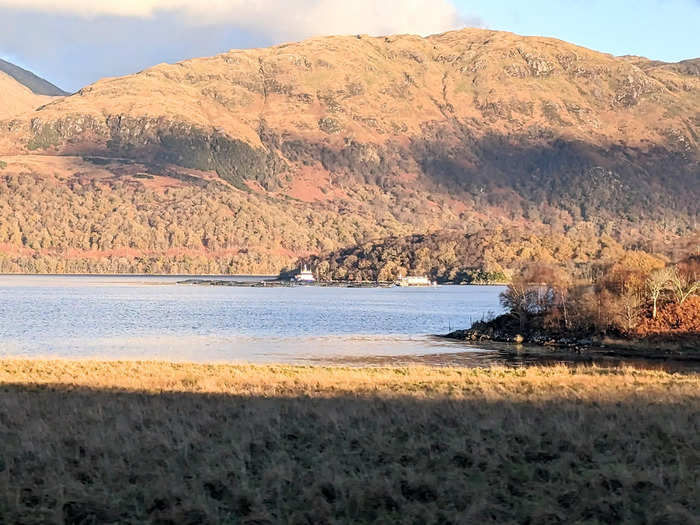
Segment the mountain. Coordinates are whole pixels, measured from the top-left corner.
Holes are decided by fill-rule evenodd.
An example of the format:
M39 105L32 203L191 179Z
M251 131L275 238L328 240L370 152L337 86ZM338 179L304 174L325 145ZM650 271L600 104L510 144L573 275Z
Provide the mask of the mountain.
M33 92L34 94L48 96L64 96L69 94L46 80L38 76L31 72L4 60L0 59L0 71L13 78L18 82Z
M0 97L0 119L8 118L31 111L44 104L52 100L52 97L37 95L11 77L0 71L0 93L2 93L2 97Z
M626 248L651 247L657 251L696 231L700 197L700 79L697 60L669 64L638 57L614 57L557 40L478 29L466 29L423 38L413 35L326 37L264 49L235 50L213 57L160 65L127 77L104 79L21 118L0 122L1 208L8 218L0 228L6 271L28 266L31 271L135 270L158 271L276 271L301 256L328 252L376 239L442 231L471 232L496 226L565 234L583 224L594 235L607 235Z

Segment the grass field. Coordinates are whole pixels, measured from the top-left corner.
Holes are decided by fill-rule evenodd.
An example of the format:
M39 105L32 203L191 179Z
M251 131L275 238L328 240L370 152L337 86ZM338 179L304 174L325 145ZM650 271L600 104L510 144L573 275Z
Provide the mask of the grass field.
M697 520L700 459L700 375L672 374L658 371L561 367L514 369L384 368L343 368L206 365L142 362L42 361L0 360L0 524L210 523L253 524L280 523L617 523L688 524Z

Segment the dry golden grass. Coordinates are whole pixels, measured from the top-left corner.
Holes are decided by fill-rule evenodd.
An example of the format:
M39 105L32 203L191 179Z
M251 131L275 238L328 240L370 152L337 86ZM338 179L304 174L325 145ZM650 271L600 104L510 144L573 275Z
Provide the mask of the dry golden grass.
M342 368L125 362L0 360L0 523L431 523L689 523L698 516L700 377L696 374L670 374L659 371L560 367L516 369L384 368Z
M421 366L364 368L331 366L245 365L207 364L149 361L106 361L49 359L45 360L0 359L0 383L30 385L42 389L48 387L153 393L159 394L165 392L270 397L296 397L303 396L326 397L348 396L355 397L391 397L471 399L475 396L489 400L512 400L515 395L519 401L579 399L602 402L621 400L629 396L642 397L659 402L676 400L683 395L696 400L700 397L700 378L696 375L680 375L659 371L630 368L611 368L555 366L516 368L451 368Z
M4 72L0 71L0 91L3 95L0 98L0 119L8 119L24 113L32 112L41 105L49 103L53 100L57 100L57 97L53 97L38 95L34 94L31 90L18 82Z

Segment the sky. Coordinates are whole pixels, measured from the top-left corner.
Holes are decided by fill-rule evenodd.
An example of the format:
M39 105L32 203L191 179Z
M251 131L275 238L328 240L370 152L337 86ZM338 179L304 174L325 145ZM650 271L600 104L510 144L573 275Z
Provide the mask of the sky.
M66 90L75 91L103 77L130 74L162 62L173 62L193 57L208 56L236 48L262 47L327 34L371 34L412 33L426 35L469 26L509 31L520 34L549 36L615 55L633 54L664 61L677 61L700 56L700 0L313 0L0 0L0 57L36 73Z

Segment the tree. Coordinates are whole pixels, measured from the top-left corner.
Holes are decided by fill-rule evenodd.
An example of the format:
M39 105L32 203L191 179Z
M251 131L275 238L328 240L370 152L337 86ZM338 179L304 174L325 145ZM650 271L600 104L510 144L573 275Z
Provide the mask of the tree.
M626 286L620 297L621 315L624 328L628 333L633 331L636 326L638 325L642 308L642 300L639 294L633 289Z
M652 318L656 320L657 314L657 308L658 302L664 292L670 289L670 285L669 284L672 278L673 270L670 268L664 268L652 271L646 281L646 285L649 296L652 302Z
M513 281L500 296L500 301L502 305L506 309L519 320L520 328L523 331L528 318L529 306L532 301L532 291L529 286L521 277Z
M677 303L682 305L688 297L696 293L700 288L700 280L698 280L689 274L680 272L677 268L673 268L669 274L669 286L675 298Z

